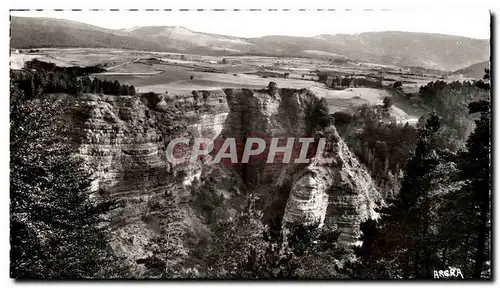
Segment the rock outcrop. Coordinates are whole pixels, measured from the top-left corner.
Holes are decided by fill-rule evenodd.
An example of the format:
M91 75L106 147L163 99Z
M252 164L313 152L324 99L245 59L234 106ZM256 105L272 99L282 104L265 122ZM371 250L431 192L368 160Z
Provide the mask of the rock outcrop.
M76 138L80 146L80 153L95 170L95 188L103 196L123 199L124 207L108 216L115 250L132 262L151 254L148 243L157 231L156 223L146 216L155 213L152 200L160 198L167 193L175 195L186 217L182 224L193 241L186 244L188 248L196 246L198 240L210 234L210 224L216 217L227 217L236 211L247 193L253 193L259 197L259 208L263 210L270 209L275 201L281 201L283 223L297 223L307 225L332 225L342 232L341 239L348 244L353 244L359 235L359 222L377 216L373 209L382 200L369 175L362 167L338 135L333 126L327 127L321 134L311 132L307 118L308 109L316 97L310 90L281 89L271 92L266 90L226 89L222 91L201 91L185 97L169 97L152 93L140 96L112 96L87 94L79 96L71 96L71 108ZM267 164L264 157L253 156L246 164L185 164L174 166L166 160L166 148L171 139L182 137L204 137L217 141L230 137L236 138L240 145L250 137L260 137L269 140L273 137L326 137L328 141L325 151L334 161L330 163L323 163L317 159L308 164L282 163ZM215 187L215 191L234 206L227 211L202 211L193 203L192 188L203 186L208 182Z

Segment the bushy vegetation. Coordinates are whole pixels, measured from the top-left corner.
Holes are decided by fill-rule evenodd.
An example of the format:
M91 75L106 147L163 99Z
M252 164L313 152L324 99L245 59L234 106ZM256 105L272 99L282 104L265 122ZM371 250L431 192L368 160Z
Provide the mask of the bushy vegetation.
M21 89L26 96L33 97L45 93L66 93L70 94L89 93L99 93L118 96L123 95L135 95L136 91L134 86L122 85L117 81L113 81L101 80L95 77L92 81L87 75L91 73L103 72L105 70L97 66L93 67L59 67L54 64L40 61L36 60L26 62L24 68L20 71L11 71L10 76L19 89Z
M389 201L389 206L380 210L382 217L378 222L370 221L363 224L363 245L358 251L361 261L357 270L358 276L363 278L432 279L434 270L444 270L450 267L459 268L466 279L491 279L491 129L491 108L489 100L480 99L469 104L469 114L480 113L480 117L476 122L476 127L468 139L466 149L453 153L437 145L442 118L433 113L419 130L416 148L406 164L402 184L397 197ZM479 82L479 87L488 93L489 83ZM489 78L488 71L485 79Z
M157 227L158 232L151 242L152 249L153 253L150 257L139 259L137 264L144 264L147 269L147 274L142 276L148 278L175 278L185 273L183 265L190 253L184 245L185 230L182 224L184 217L182 209L176 196L168 193L168 190L162 199L155 203L154 212L144 217L147 222L154 222L154 226Z
M282 279L345 278L348 273L346 269L339 260L345 256L346 251L338 245L338 232L333 230L291 225L287 228L287 232L275 229L274 225L264 225L262 219L262 213L255 210L251 204L234 219L222 222L213 230L214 238L206 257L207 266L202 273L208 278L237 279ZM286 232L286 241L284 237Z
M308 124L308 129L310 133L314 131L323 129L327 127L333 123L333 119L329 114L328 104L324 98L319 99L315 98L313 100L306 109L306 120Z
M420 87L418 96L423 100L424 105L435 110L438 115L442 118L442 124L450 128L457 139L464 142L468 137L474 128L474 117L469 116L468 104L473 101L488 99L489 95L485 90L478 87L483 81L475 82L468 81L460 82L457 81L449 83L442 81L436 81Z
M277 91L278 87L276 83L272 81L270 83L269 81L268 87L267 87L270 93L273 94Z
M319 82L324 83L331 88L338 88L342 89L348 87L363 87L378 88L382 88L383 86L381 79L377 79L372 77L358 77L351 75L339 76L331 73L325 72L317 72Z
M119 267L121 262L113 254L108 244L106 228L101 227L104 214L117 207L117 202L100 198L91 191L92 174L81 158L75 156L77 147L69 136L69 126L64 120L64 102L45 99L32 99L27 95L11 80L10 95L10 271L11 277L19 279L68 279L124 277L125 267Z
M385 98L384 96L383 103L383 107L386 109L388 109L392 107L393 101L391 97L386 96Z
M379 109L364 105L359 108L356 113L352 114L345 112L338 112L333 114L336 127L339 134L361 162L367 167L376 183L383 192L384 196L390 197L396 193L400 184L400 175L403 171L406 162L410 154L415 148L417 137L417 131L414 127L407 124L399 124L393 119L390 121L384 121L384 112Z

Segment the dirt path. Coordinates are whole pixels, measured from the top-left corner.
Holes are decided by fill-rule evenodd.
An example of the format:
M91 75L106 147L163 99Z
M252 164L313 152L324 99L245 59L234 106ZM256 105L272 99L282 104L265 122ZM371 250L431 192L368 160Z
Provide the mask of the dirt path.
M106 70L108 71L112 69L114 69L121 66L131 63L135 62L140 60L140 58L139 58L126 62L110 67L109 66Z

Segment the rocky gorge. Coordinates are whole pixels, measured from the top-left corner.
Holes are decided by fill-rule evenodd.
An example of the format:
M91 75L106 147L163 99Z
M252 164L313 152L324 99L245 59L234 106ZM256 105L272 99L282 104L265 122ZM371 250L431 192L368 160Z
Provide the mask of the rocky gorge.
M171 96L149 93L138 96L116 96L89 94L70 96L70 110L80 154L90 166L95 175L94 188L101 196L118 199L124 204L107 217L113 247L117 254L126 259L139 275L145 268L137 262L151 254L151 240L159 231L160 203L167 200L166 195L177 198L184 219L178 223L185 231L184 244L187 250L203 249L211 235L211 225L242 210L249 195L255 196L257 208L264 212L264 219L280 216L284 229L289 223L320 226L325 225L340 230L340 241L346 245L355 245L360 236L359 224L367 219L377 218L376 207L383 204L383 200L370 176L339 136L333 125L317 130L312 129L308 119L309 110L318 98L308 89L278 89L274 90L225 89L210 91L196 91L190 96ZM202 162L173 165L166 158L168 142L177 137L204 137L216 142L233 136L239 142L251 137L261 137L267 139L274 137L320 137L328 139L325 151L333 159L333 163L325 163L314 158L308 163L267 163L260 157L252 156L248 163L233 164L221 163L206 164ZM207 206L207 198L218 199Z

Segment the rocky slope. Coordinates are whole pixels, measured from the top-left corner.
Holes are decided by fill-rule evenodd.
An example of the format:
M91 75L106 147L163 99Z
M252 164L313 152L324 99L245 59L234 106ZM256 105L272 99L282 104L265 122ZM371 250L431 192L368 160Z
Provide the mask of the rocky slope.
M145 267L135 264L137 260L151 254L150 241L158 231L157 202L169 195L174 195L178 200L185 219L181 224L186 230L186 248L194 249L210 235L210 225L224 217L229 217L242 208L246 195L251 193L257 196L259 208L270 214L277 214L283 216L283 227L290 223L299 223L305 225L331 225L341 230L341 239L347 244L354 244L359 234L359 223L365 219L378 217L372 208L383 202L368 173L363 169L332 126L315 133L310 131L307 115L311 105L317 98L309 90L281 89L271 92L266 90L226 89L222 91L200 91L200 97L187 96L170 98L165 95L121 96L91 95L71 96L71 113L81 154L95 170L95 188L101 195L124 200L124 207L108 216L114 248L140 272ZM240 147L248 137L262 137L269 144L271 137L326 137L325 153L334 160L327 164L316 159L309 164L277 163L267 164L262 156L252 156L247 164L208 164L204 163L171 165L166 159L166 147L174 137L205 137L217 142L229 137L235 137ZM214 189L197 191L211 191L229 203L223 207L200 208L198 195L193 195L193 190L210 184ZM317 146L316 140L310 148ZM308 155L314 155L311 150Z

